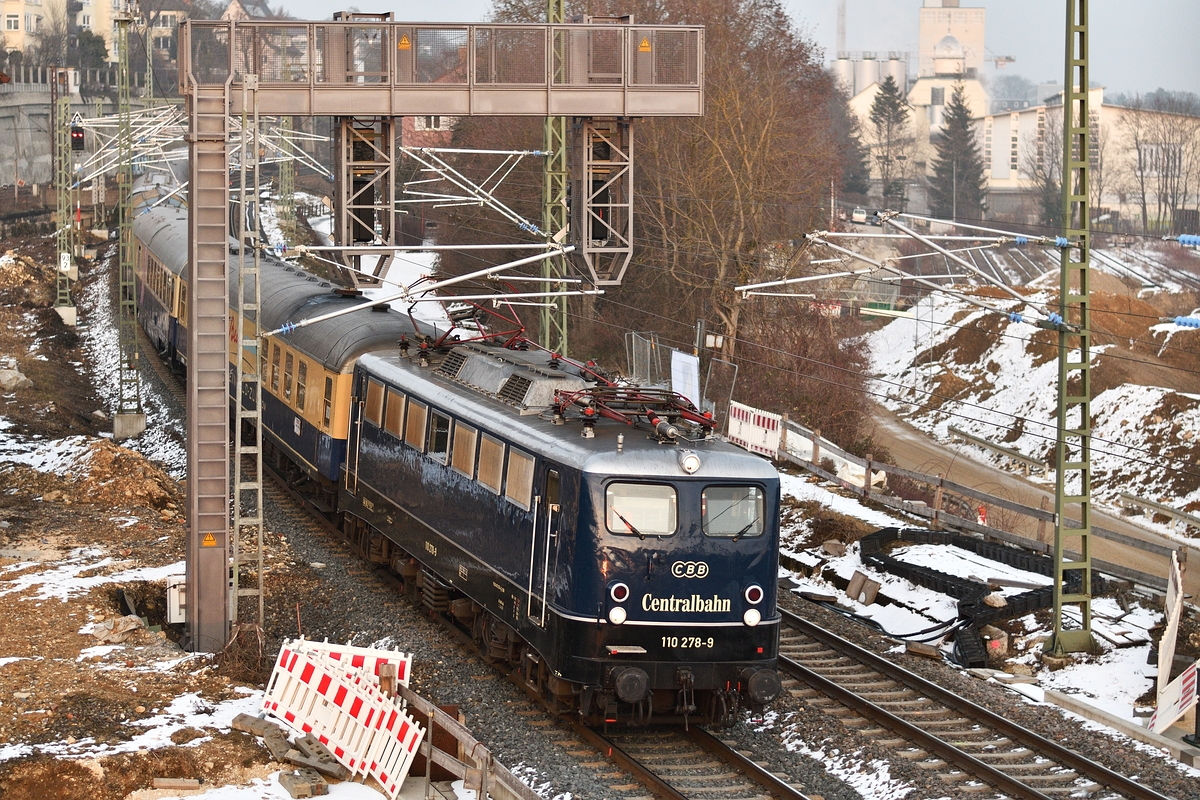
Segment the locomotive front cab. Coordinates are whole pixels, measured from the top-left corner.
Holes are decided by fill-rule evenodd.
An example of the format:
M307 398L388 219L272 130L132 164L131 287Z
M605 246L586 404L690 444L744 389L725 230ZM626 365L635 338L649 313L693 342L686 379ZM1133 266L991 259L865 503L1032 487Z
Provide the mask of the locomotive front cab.
M578 565L575 598L577 609L589 608L596 619L575 651L588 668L589 682L606 719L624 708L638 720L664 716L729 718L740 705L761 706L775 699L781 688L776 666L779 620L776 603L779 502L779 478L767 462L737 453L704 457L706 468L689 477L653 478L585 473L581 517L592 525L591 563Z

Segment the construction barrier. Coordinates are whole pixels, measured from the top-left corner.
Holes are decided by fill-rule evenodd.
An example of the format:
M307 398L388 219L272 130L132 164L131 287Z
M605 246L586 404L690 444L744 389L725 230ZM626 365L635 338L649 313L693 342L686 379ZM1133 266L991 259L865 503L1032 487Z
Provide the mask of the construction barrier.
M778 457L783 430L782 416L734 402L729 405L727 437L731 442L748 450L774 459Z
M334 646L335 657L327 645L304 641L284 641L263 700L263 709L300 733L314 735L352 774L373 777L390 799L399 793L425 732L406 712L404 701L382 694L376 676L367 665L374 663L376 671L379 664L406 659L405 674L407 680L411 658L402 654ZM347 664L358 659L363 659L360 667Z
M408 686L411 671L412 655L396 651L383 651L376 649L334 644L327 641L317 642L301 638L290 642L292 649L308 652L319 652L348 668L363 669L378 678L381 666L389 663L396 666L395 677L402 685Z

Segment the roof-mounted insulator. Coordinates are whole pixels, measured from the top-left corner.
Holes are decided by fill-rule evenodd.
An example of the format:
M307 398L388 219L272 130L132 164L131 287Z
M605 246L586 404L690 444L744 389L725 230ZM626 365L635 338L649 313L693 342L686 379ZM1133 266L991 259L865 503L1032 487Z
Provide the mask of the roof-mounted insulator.
M420 347L418 355L418 363L420 367L426 367L430 366L429 347L428 342L422 341Z
M646 414L648 420L653 427L656 435L660 442L673 442L678 438L679 434L678 428L659 417L652 410L647 410Z
M404 358L410 358L409 348L410 344L406 336L402 335L397 343L401 353Z
M584 408L583 415L583 429L580 435L584 438L595 438L596 411L593 407Z

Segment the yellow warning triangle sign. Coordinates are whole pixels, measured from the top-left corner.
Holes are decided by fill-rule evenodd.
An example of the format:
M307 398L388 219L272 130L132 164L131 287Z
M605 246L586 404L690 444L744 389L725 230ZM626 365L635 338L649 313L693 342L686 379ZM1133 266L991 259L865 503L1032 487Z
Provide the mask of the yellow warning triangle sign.
M643 37L640 43L638 48L639 52L651 52L651 45L647 37Z
M213 533L210 532L205 534L202 540L202 547L213 547L217 546L217 541Z
M400 38L398 44L398 50L411 50L411 42L407 34L403 34Z

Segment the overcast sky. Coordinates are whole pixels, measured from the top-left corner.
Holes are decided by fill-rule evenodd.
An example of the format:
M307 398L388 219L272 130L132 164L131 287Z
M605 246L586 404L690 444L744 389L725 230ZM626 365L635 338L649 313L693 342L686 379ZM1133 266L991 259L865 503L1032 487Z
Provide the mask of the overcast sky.
M1161 88L1200 93L1200 47L1195 40L1200 29L1200 0L1090 0L1090 33L1091 81L1105 86L1111 92L1146 92ZM1012 56L1017 60L996 74L1017 74L1036 82L1062 82L1066 2L1059 0L962 0L962 5L988 8L986 45L990 56ZM847 50L917 51L918 12L923 0L847 0ZM343 3L336 0L288 0L283 5L299 18L330 19L333 12L354 4L363 10L392 10L400 21L483 21L491 8L491 0L441 0L435 3L359 0ZM796 25L825 49L827 60L835 55L838 0L783 0Z

